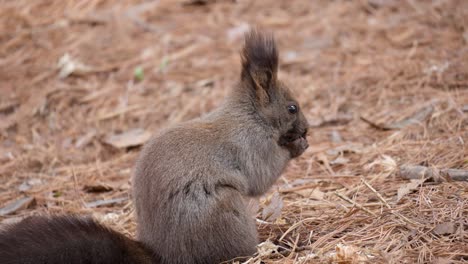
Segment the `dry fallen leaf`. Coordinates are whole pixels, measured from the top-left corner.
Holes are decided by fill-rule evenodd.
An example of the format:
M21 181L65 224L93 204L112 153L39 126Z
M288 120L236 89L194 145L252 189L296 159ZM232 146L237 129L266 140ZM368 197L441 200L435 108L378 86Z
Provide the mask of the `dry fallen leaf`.
M311 193L308 198L310 199L319 200L323 200L325 195L325 193L316 188L311 192Z
M31 179L29 180L24 182L17 188L22 192L23 192L27 191L33 187L33 186L37 185L42 184L42 180L40 179Z
M295 191L293 192L300 195L306 198L314 200L323 200L324 198L325 193L316 188L312 189L303 189Z
M129 179L127 178L125 178L121 180L117 180L117 179L107 182L106 182L105 186L107 186L113 189L114 190L126 190L130 189Z
M274 244L269 240L266 241L261 243L257 245L257 251L259 256L262 257L266 257L271 255L277 252L278 248L278 246Z
M418 179L423 178L430 179L436 182L447 181L445 180L454 181L468 181L468 170L458 169L440 169L418 165L404 165L400 167L400 177L407 179Z
M313 259L318 257L318 255L314 253L309 253L305 256L300 257L296 260L298 260L298 263L308 263Z
M35 200L34 197L24 197L14 201L7 204L2 208L0 208L0 216L3 216L14 213L19 210L27 208L33 204Z
M88 66L87 66L80 62L76 59L71 57L68 53L65 53L59 60L57 65L59 69L59 78L65 78L71 75L72 74L76 74L78 75L87 73L93 70Z
M347 164L350 160L349 159L342 156L340 156L338 157L334 160L329 163L332 165L343 165Z
M76 140L75 147L79 149L89 144L93 139L96 135L97 134L96 130L91 130L93 131L90 131L86 134L82 136Z
M450 259L448 258L444 258L440 257L438 258L436 258L433 263L436 264L451 264L454 262Z
M334 143L341 143L343 140L340 133L336 130L333 130L330 134L330 140Z
M326 151L326 154L331 156L335 156L342 153L354 153L359 154L363 153L364 145L360 143L347 143L349 144L342 145L332 149Z
M410 116L404 119L399 121L392 124L391 125L391 129L401 129L408 126L415 124L420 123L427 119L432 114L434 110L434 106L433 105L429 105L420 109L416 112L414 113Z
M138 146L143 144L147 142L151 137L151 133L142 129L138 128L136 129L132 129L120 134L116 134L108 135L104 140L104 142L117 148L124 148Z
M8 217L10 218L6 218L2 220L1 219L0 225L12 225L18 223L24 219L24 217Z
M280 217L282 208L283 208L283 202L281 197L278 192L275 192L271 197L268 204L263 208L262 213L262 218L263 220L273 222Z
M116 225L122 216L116 213L105 213L107 214L95 213L97 214L93 214L93 217L97 219L98 221L103 223L107 225Z
M293 190L292 192L297 194L301 196L306 198L309 197L313 190L308 188L306 189L301 189Z
M434 108L433 104L431 104L419 109L411 115L399 121L388 124L379 123L371 120L367 117L361 116L361 120L362 120L370 125L375 128L382 130L398 130L406 127L411 125L420 123L424 121L430 117L434 110Z
M322 153L318 153L316 156L317 160L321 162L325 167L327 170L331 175L335 175L335 174L332 168L331 169L330 163L327 156L326 155Z
M465 104L462 108L463 113L464 112L468 112L468 103L466 106Z
M401 200L404 196L408 194L412 191L418 188L421 184L425 182L426 179L412 179L411 182L408 183L400 187L397 192L397 202Z
M455 231L455 224L451 222L443 222L445 223L438 224L433 230L434 233L438 235L444 235L453 234Z
M371 258L372 260L373 256L365 254L364 254L363 250L354 246L349 245L351 246L341 244L337 244L335 248L336 253L332 255L332 260L336 263L346 264L357 263L367 263Z
M364 169L369 170L370 170L376 166L380 166L386 174L391 174L396 171L397 167L397 162L391 157L387 155L380 155L382 156L378 159L369 164L365 165Z

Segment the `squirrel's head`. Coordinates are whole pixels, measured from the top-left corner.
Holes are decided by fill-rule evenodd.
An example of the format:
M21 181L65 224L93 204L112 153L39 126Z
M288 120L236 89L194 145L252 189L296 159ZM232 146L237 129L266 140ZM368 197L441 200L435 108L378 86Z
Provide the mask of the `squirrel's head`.
M258 32L257 30L251 30L245 37L245 43L241 55L242 62L241 83L239 88L242 96L248 99L255 108L256 113L261 117L262 121L277 131L280 136L278 140L278 144L289 150L292 158L296 157L303 153L308 146L306 136L308 126L308 122L303 114L298 102L294 97L288 87L277 78L278 68L278 53L275 41L272 35Z

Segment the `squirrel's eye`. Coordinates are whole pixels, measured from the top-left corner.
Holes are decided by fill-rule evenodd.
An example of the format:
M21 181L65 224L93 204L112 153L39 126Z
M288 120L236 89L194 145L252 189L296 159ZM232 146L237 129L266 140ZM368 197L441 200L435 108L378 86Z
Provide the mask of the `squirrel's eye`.
M298 107L295 105L290 105L286 108L288 108L288 112L291 114L296 114L298 110Z

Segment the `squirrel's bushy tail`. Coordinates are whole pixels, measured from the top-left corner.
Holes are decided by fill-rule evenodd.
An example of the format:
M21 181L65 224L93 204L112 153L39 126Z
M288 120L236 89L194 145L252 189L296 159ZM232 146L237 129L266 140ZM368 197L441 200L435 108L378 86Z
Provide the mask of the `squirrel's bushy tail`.
M82 218L71 216L56 216L52 217L34 216L15 224L4 227L0 232L0 263L5 264L37 264L58 264L67 263L71 264L100 263L104 264L135 263L155 263L152 254L141 244L117 232L98 223L90 218Z

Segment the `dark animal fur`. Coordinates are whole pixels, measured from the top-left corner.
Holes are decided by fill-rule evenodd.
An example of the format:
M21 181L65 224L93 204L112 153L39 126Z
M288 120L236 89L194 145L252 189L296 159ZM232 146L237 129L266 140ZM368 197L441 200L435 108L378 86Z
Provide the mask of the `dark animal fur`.
M302 154L308 146L305 138L308 125L296 101L286 86L277 79L278 65L278 52L272 36L260 33L254 30L247 34L242 54L242 68L240 81L222 106L206 116L166 129L152 139L144 148L137 162L135 176L133 180L133 193L137 216L137 235L141 244L98 224L91 220L69 217L39 217L31 218L10 227L0 233L0 263L22 264L33 263L137 263L192 264L215 263L253 254L258 243L255 222L247 210L245 198L262 195L268 190L280 175L289 160ZM298 113L290 113L287 108L292 105L298 106Z
M112 230L97 223L91 219L72 217L74 216L42 217L29 217L18 224L5 227L0 233L0 263L5 264L85 264L90 263L113 264L152 263L151 256L141 243L132 240Z

